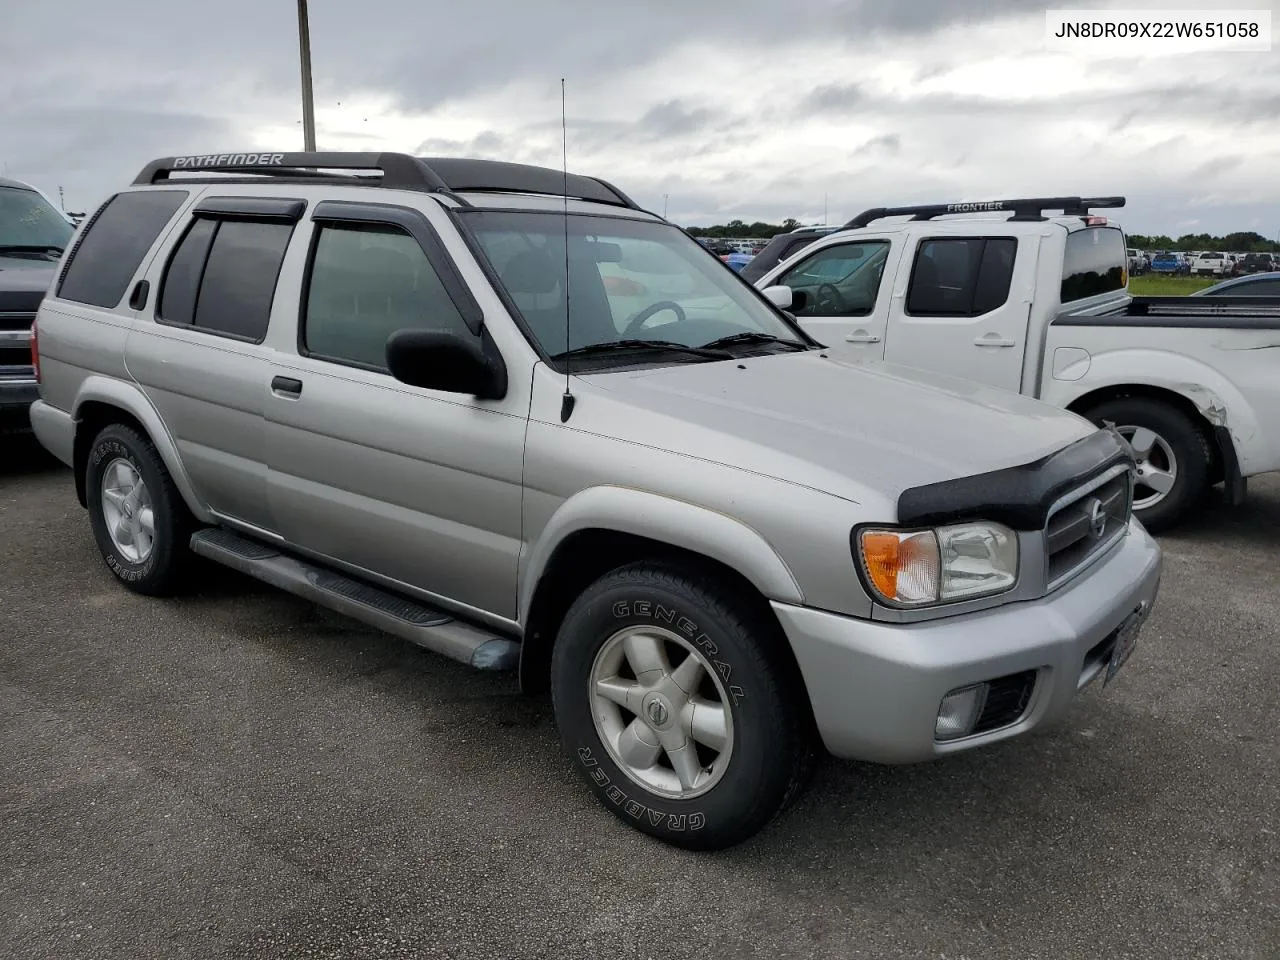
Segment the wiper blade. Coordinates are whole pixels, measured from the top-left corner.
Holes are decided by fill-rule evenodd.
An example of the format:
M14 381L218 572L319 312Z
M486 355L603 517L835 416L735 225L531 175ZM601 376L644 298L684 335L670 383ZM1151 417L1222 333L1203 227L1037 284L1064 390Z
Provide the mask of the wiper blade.
M668 354L676 353L714 360L732 359L730 354L707 346L697 347L670 341L629 338L584 345L552 355L552 360L625 352L652 352Z
M64 248L56 245L0 245L0 253L55 253L60 255L64 252Z
M755 331L745 331L722 337L701 345L702 349L715 349L738 344L770 343L795 349L809 349L809 345L799 341L784 339L771 334Z

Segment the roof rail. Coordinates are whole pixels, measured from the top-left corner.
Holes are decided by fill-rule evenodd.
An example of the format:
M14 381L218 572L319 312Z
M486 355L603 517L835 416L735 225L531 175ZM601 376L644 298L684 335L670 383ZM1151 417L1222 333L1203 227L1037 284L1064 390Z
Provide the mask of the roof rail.
M448 194L466 191L523 193L562 196L637 209L641 209L626 194L601 179L541 167L500 161L454 158L417 158L404 153L381 152L248 152L159 158L146 165L133 181L134 185L151 185L169 180L172 173L224 173L274 176L284 178L356 181L362 185ZM380 177L353 176L338 171L364 171L381 173Z
M1091 209L1124 207L1126 201L1124 197L1045 197L962 203L880 208L873 208L862 212L844 225L844 230L864 227L876 220L887 217L910 215L916 221L930 220L944 215L984 212L1012 212L1014 221L1045 221L1044 210L1061 210L1067 216L1088 216Z

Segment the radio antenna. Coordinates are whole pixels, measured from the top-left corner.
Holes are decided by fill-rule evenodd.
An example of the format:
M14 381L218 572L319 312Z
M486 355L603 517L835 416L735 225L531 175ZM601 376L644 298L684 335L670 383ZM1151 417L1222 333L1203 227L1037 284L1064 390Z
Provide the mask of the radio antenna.
M576 402L570 388L570 369L571 359L569 353L571 348L570 329L570 293L569 276L570 266L569 243L567 147L567 124L565 102L565 79L561 78L563 199L564 263L565 340L565 389L562 399L560 419L562 423L567 422L573 411Z

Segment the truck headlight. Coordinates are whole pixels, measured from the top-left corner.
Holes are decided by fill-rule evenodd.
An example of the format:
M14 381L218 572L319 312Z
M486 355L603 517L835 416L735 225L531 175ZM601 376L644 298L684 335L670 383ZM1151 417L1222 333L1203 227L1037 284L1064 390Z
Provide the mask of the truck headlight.
M1009 590L1016 584L1018 572L1018 540L1013 530L996 523L973 522L912 531L883 528L863 528L855 532L855 552L866 581L878 598L893 606L916 607L996 594Z

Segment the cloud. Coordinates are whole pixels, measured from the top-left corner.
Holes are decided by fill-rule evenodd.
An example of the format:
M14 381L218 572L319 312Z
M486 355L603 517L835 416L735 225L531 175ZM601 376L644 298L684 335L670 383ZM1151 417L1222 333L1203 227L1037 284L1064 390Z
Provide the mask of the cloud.
M739 0L732 7L675 0L603 5L586 0L498 1L450 6L447 18L416 0L366 0L358 5L312 0L311 18L318 138L323 147L499 158L557 166L561 162L560 78L566 77L570 166L616 182L640 202L687 223L759 219L842 220L869 206L1076 192L1128 195L1121 222L1136 232L1169 232L1193 210L1204 229L1227 230L1256 221L1280 228L1280 149L1280 63L1271 53L1102 58L1044 50L1044 4L1027 0L807 0L802 4ZM300 147L299 75L294 4L222 0L214 7L147 0L116 0L108 18L97 0L7 5L0 54L12 83L0 101L0 165L51 193L64 184L71 207L88 207L131 179L149 159L170 153ZM1115 7L1153 6L1155 0L1130 0Z

